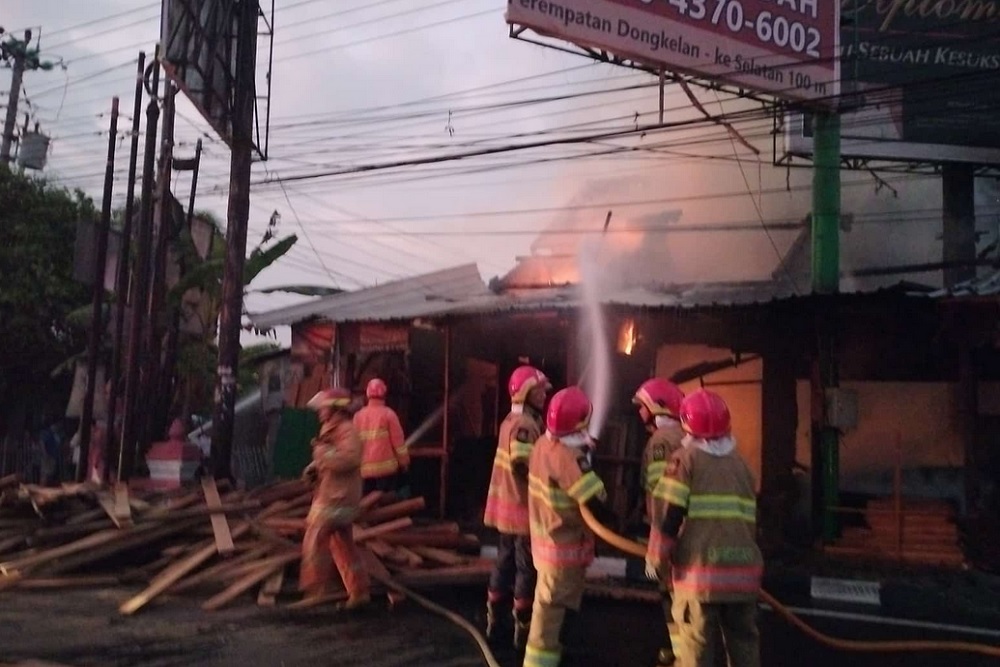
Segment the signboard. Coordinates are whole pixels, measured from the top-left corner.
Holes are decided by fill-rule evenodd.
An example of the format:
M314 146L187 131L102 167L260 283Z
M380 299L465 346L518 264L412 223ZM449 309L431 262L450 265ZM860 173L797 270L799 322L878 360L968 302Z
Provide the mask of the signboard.
M829 0L508 0L507 23L529 27L540 34L570 41L580 46L606 50L618 56L632 58L656 67L741 86L785 99L828 103L839 94L839 63L838 54L839 6Z
M843 0L841 33L843 93L854 92L859 111L842 115L842 154L846 157L929 162L960 161L987 164L1000 164L1000 125L996 121L1000 108L1000 32L996 30L999 7L994 0L927 0L918 4L913 0ZM793 155L812 155L811 118L795 115L786 118L786 151Z

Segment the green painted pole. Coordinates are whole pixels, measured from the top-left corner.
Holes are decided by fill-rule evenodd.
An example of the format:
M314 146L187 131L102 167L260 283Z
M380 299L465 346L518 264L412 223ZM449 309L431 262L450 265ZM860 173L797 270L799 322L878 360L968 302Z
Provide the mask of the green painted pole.
M814 116L814 163L812 201L812 290L816 294L833 295L839 291L840 257L839 245L841 185L840 180L840 117L835 113L820 113ZM819 426L819 444L822 493L822 537L826 543L836 538L838 531L836 509L839 505L839 431L828 424L824 410L824 420ZM827 389L838 387L839 382L834 340L836 315L829 309L823 309L817 321L818 349L821 385L825 397Z
M821 294L836 294L839 290L839 236L841 187L840 180L840 120L838 115L830 113L822 113L814 115L814 163L812 201L812 290Z

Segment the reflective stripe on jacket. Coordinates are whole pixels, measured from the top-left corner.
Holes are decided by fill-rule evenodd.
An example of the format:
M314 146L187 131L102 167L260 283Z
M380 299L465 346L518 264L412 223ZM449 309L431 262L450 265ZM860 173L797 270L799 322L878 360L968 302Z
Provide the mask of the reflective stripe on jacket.
M583 522L579 507L593 498L606 499L606 491L603 483L593 471L587 453L568 446L543 434L536 442L529 461L528 499L532 553L536 566L588 566L594 558L594 536Z
M401 425L395 412L378 399L370 399L369 404L357 412L354 417L354 424L363 445L363 459L361 469L361 476L366 479L384 477L396 474L399 469L409 467L410 460Z
M643 486L646 496L646 511L651 518L657 511L654 505L656 501L653 492L656 486L665 473L667 463L676 451L682 447L682 441L685 434L679 422L670 419L669 422L657 428L650 437L643 452ZM661 512L666 508L660 508Z
M753 600L758 596L763 570L763 558L756 541L756 503L753 475L730 440L730 446L713 449L691 444L676 452L668 465L665 475L654 491L657 507L666 508L654 516L647 556L658 563L672 562L671 570L674 593L707 602L732 602Z
M500 425L497 450L495 456L484 516L484 524L495 528L502 533L520 535L529 535L528 494L528 485L526 480L514 474L514 466L519 463L527 466L535 441L540 437L542 429L541 416L526 405L521 412L512 411Z

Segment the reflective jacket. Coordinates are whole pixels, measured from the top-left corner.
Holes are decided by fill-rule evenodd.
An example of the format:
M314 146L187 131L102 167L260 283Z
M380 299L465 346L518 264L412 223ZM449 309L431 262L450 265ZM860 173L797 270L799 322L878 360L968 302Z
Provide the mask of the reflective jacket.
M496 528L500 533L529 536L528 489L528 480L515 474L514 467L519 464L527 467L535 441L540 437L542 430L541 416L529 406L523 406L519 411L516 406L500 425L497 450L495 456L484 517L484 525Z
M358 515L362 484L360 473L362 450L360 441L350 420L345 418L336 418L322 423L319 435L312 442L312 459L318 478L307 522L323 521L338 525L349 525Z
M401 425L395 412L380 399L370 399L368 404L354 415L354 424L363 445L363 459L361 469L361 475L364 479L385 477L396 474L400 468L408 468L410 460Z
M586 567L594 560L594 537L583 521L579 506L594 498L604 501L607 494L603 482L592 470L589 457L584 450L569 447L546 434L541 436L535 444L529 460L529 496L528 500L532 554L535 566L564 567Z
M642 464L642 478L643 488L646 495L646 508L648 514L651 518L656 511L653 506L656 502L652 492L663 476L668 462L676 451L682 447L682 443L685 433L678 421L667 418L658 418L659 425L650 437L643 451ZM665 507L660 509L665 512Z
M666 509L653 516L647 558L658 565L670 561L674 595L696 599L705 602L738 602L755 600L759 592L763 570L763 558L756 542L756 503L753 475L737 451L731 437L708 441L691 439L669 462L665 475L654 491L658 506Z

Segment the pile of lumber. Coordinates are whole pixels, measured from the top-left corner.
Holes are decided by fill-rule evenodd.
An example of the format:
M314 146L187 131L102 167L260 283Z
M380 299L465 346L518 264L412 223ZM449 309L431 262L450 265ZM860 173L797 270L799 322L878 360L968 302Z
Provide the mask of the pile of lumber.
M76 586L123 586L123 595L140 587L141 591L121 604L121 614L136 613L158 597L203 594L202 608L211 612L255 593L258 605L273 607L286 591L292 606L308 606L347 597L339 591L321 600L302 601L296 589L301 543L312 495L310 484L300 480L277 483L250 491L235 490L209 479L202 479L197 488L140 497L123 485L108 489L89 484L67 484L55 489L22 484L14 477L0 478L0 589L48 589ZM480 544L474 535L462 534L457 524L419 518L426 505L423 498L399 500L378 491L362 499L362 512L354 526L354 537L376 583L391 578L404 586L421 587L480 581L491 564L479 558Z
M947 502L921 499L907 499L901 502L900 512L896 510L894 498L870 499L864 511L864 517L867 527L849 527L844 529L841 537L830 551L919 564L954 567L961 566L965 560L960 544L960 538L953 508Z

